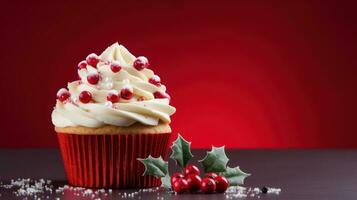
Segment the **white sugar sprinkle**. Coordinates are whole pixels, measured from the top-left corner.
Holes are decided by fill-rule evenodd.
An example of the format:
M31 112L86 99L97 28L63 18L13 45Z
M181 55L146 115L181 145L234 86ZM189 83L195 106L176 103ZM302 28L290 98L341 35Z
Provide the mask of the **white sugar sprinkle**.
M252 198L256 198L260 199L262 194L263 195L266 195L262 193L261 189L257 187L253 188L249 187L247 188L239 186L230 186L225 193L226 195L226 199L236 199L249 197ZM272 194L279 195L281 191L281 189L279 188L270 188L269 186L267 193L268 194Z
M268 189L267 193L270 194L275 194L279 195L281 191L281 189L279 188L268 188Z
M54 185L52 181L43 179L36 180L32 179L13 179L9 182L0 182L0 190L10 190L13 195L21 198L25 200L30 199L46 199L55 198L56 200L60 200L62 196L66 193L73 195L75 199L83 197L88 198L95 200L99 200L105 196L116 196L123 199L142 199L142 195L148 194L155 195L158 200L163 200L167 194L177 195L177 194L159 187L151 188L146 188L140 189L130 192L120 192L116 193L111 189L91 189L80 187L75 187L67 185L59 186ZM224 195L227 199L237 199L249 197L250 198L260 198L264 195L278 195L282 192L280 188L267 187L267 194L263 194L260 188L256 187L250 187L232 186L227 189Z

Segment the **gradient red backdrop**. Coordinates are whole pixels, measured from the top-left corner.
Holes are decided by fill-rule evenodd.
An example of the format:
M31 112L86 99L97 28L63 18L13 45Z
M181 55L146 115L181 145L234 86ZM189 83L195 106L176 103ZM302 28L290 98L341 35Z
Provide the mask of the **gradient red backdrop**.
M304 148L357 147L356 110L357 91L356 64L356 7L353 2L341 1L203 1L196 2L184 1L125 1L94 3L25 3L15 2L2 3L1 22L1 59L2 63L1 90L1 130L0 147L51 147L58 146L50 118L57 90L76 78L77 63L92 52L99 53L117 40L135 54L148 56L154 70L162 79L172 97L172 103L177 109L172 125L175 133L180 132L192 142L193 147L207 147L211 145L244 148L284 148L295 147Z

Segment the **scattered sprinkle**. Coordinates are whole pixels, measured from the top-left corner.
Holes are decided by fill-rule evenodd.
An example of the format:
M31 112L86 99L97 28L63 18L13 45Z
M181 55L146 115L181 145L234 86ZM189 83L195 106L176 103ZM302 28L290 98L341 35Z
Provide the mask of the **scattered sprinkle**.
M256 198L260 199L261 197L261 195L265 195L263 191L264 186L262 189L261 189L257 187L251 188L253 187L230 186L225 193L226 200L227 199L236 199L249 197L252 198ZM267 189L266 193L268 194L272 194L279 195L281 191L281 189L280 188L276 188L264 187Z
M268 188L266 187L262 187L261 192L262 190L262 193L266 194L268 192Z
M107 196L118 197L122 199L144 199L148 196L155 197L159 200L164 200L166 195L176 195L173 192L160 187L139 189L126 191L121 190L103 189L91 189L80 187L75 187L67 185L59 185L50 180L41 179L37 180L26 178L28 179L15 179L5 182L0 182L0 197L2 192L6 191L6 192L10 191L18 199L26 200L31 199L41 200L42 199L52 199L59 200L69 195L73 195L73 199L83 198L95 200L107 199ZM266 187L261 188L257 187L250 187L232 186L227 189L224 195L227 199L237 199L249 197L250 198L261 198L261 195L280 195L281 190L280 188ZM266 194L264 192L264 188L266 188Z

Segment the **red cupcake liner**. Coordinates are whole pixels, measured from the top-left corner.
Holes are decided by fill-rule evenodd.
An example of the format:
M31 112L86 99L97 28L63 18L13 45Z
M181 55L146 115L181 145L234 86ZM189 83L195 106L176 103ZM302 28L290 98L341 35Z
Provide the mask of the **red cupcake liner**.
M168 152L168 144L170 137L170 133L150 134L126 134L104 135L81 135L77 134L57 133L67 178L70 185L83 187L98 188L143 188L160 186L161 180L152 176L141 176L144 171L144 165L136 158L145 158L151 155L155 157L161 156L165 159Z

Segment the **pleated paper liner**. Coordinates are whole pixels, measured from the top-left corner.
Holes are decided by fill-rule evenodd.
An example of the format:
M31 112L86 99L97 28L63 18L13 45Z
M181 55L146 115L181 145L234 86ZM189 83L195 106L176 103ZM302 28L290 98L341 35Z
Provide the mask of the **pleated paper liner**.
M144 166L136 158L145 158L151 155L155 157L162 156L165 160L168 150L168 144L171 133L149 134L125 134L103 135L82 135L63 133L57 133L67 178L70 185L83 187L98 188L143 188L160 186L161 182L160 179L150 176L141 176L144 171Z

